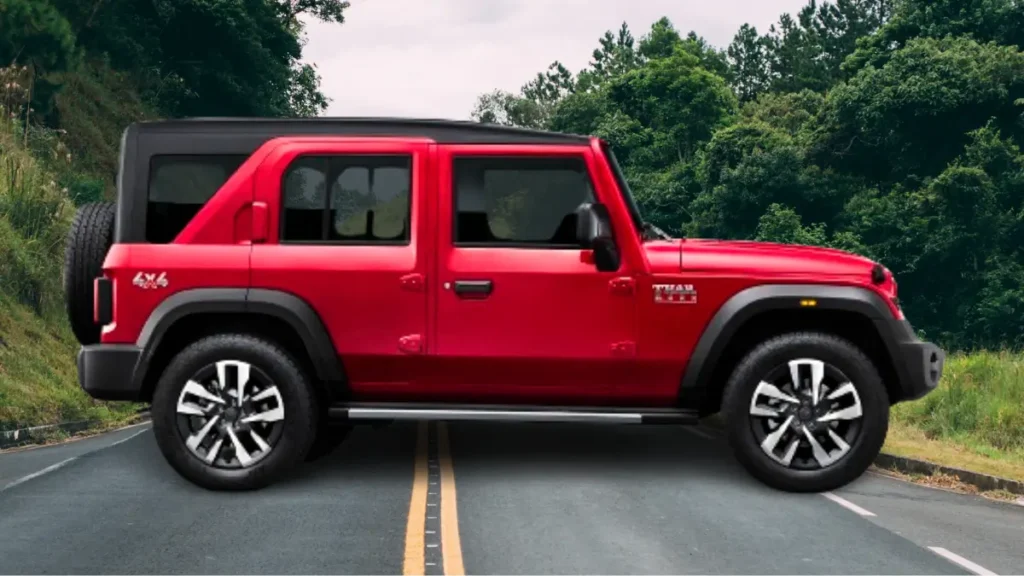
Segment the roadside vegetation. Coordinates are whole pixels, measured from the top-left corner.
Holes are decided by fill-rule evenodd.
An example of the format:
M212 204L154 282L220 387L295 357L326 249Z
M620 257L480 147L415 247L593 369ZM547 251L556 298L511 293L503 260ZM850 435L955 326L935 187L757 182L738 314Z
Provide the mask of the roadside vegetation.
M896 407L886 451L1024 480L1024 221L1024 5L1016 0L838 0L810 4L796 15L784 15L766 34L744 25L727 48L710 46L698 33L681 34L668 19L659 20L637 40L625 24L601 37L588 67L575 73L556 62L515 93L495 91L482 95L472 115L480 121L600 135L612 143L648 218L673 234L766 240L838 247L879 259L897 274L903 308L921 334L953 351L940 389L922 400ZM126 421L136 407L92 401L79 390L75 374L76 344L64 317L60 275L64 236L76 205L113 196L120 132L133 120L181 116L302 116L319 114L326 106L316 69L301 63L302 17L342 24L347 3L339 0L268 0L256 1L4 0L0 14L0 122L0 429L73 420Z
M1005 352L980 352L971 354L956 354L947 360L945 372L939 388L921 400L899 405L893 409L891 430L885 447L887 453L921 459L945 465L1024 481L1024 355Z

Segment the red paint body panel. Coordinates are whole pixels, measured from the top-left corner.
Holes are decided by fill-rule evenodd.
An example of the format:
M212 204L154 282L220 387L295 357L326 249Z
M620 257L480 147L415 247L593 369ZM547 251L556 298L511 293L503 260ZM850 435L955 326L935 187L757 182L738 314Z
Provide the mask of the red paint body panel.
M166 298L188 288L247 287L279 290L300 297L320 315L349 378L355 400L436 400L538 404L672 405L676 402L682 373L705 327L723 303L740 290L764 283L820 283L861 286L877 291L889 302L897 290L891 278L879 287L869 282L873 262L841 251L763 243L705 240L641 241L596 138L587 146L517 145L439 145L427 139L302 137L274 139L261 147L224 185L170 245L115 245L106 258L104 273L114 281L114 321L103 329L103 343L134 343L152 311ZM472 248L453 245L452 159L463 154L578 156L587 164L598 200L607 206L622 262L617 272L597 272L591 251L576 249ZM412 156L411 239L408 245L324 245L279 243L282 180L287 167L301 154L407 154ZM656 304L654 284L692 285L698 295L695 303ZM460 299L451 287L458 280L491 280L494 289L486 299ZM131 282L138 273L166 273L167 287L144 289Z
M415 356L402 350L400 340L408 335L426 335L428 284L416 291L403 288L402 279L411 273L428 277L428 261L432 248L433 227L429 217L430 201L435 195L429 176L430 143L425 141L375 139L371 142L335 139L288 140L271 153L256 175L255 199L268 205L268 242L254 245L252 255L252 287L279 290L301 297L320 315L337 350L343 359L354 393L376 384L398 385L405 388L416 383L422 372ZM285 169L301 154L333 154L408 154L412 156L411 219L411 242L407 246L278 244L280 225L281 185Z

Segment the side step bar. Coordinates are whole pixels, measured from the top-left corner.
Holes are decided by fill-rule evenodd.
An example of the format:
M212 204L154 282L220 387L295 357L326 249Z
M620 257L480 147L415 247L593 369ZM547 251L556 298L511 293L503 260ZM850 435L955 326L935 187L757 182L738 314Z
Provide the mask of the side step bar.
M698 416L695 411L669 408L619 408L570 406L460 405L401 403L347 403L332 405L329 409L329 416L333 419L362 420L448 420L531 422L577 422L631 424L698 424Z

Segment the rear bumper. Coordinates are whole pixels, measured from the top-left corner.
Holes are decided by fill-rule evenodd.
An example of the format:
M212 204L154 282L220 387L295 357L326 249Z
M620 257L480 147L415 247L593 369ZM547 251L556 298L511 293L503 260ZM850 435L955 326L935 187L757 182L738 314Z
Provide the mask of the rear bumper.
M136 346L101 344L97 345L83 346L78 353L77 362L79 383L83 390L92 397L101 400L124 401L139 401L141 397L141 383L135 379L136 366L141 356L141 350Z
M889 341L890 353L904 395L896 401L908 401L922 398L936 388L942 375L946 353L935 344L919 340L907 320L892 320L886 322L887 331L891 337Z

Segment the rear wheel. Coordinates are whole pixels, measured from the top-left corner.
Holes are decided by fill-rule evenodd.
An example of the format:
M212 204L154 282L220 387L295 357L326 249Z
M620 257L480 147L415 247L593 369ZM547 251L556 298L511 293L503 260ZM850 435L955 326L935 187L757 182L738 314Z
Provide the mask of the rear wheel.
M216 490L241 490L261 488L277 480L304 460L314 440L318 423L316 398L309 380L289 354L271 342L248 335L216 335L197 341L174 358L160 379L153 399L152 414L155 435L162 453L177 472L197 485Z
M848 341L823 333L797 333L775 337L759 345L740 362L727 384L723 401L730 441L737 458L750 473L770 486L787 491L800 492L825 491L840 487L859 477L871 464L880 451L887 432L889 402L882 380L870 359L859 349Z
M107 202L85 204L76 212L66 240L63 274L63 282L66 309L70 325L78 341L85 346L99 342L101 327L94 322L94 280L101 274L104 260L112 244L115 224L115 204Z

